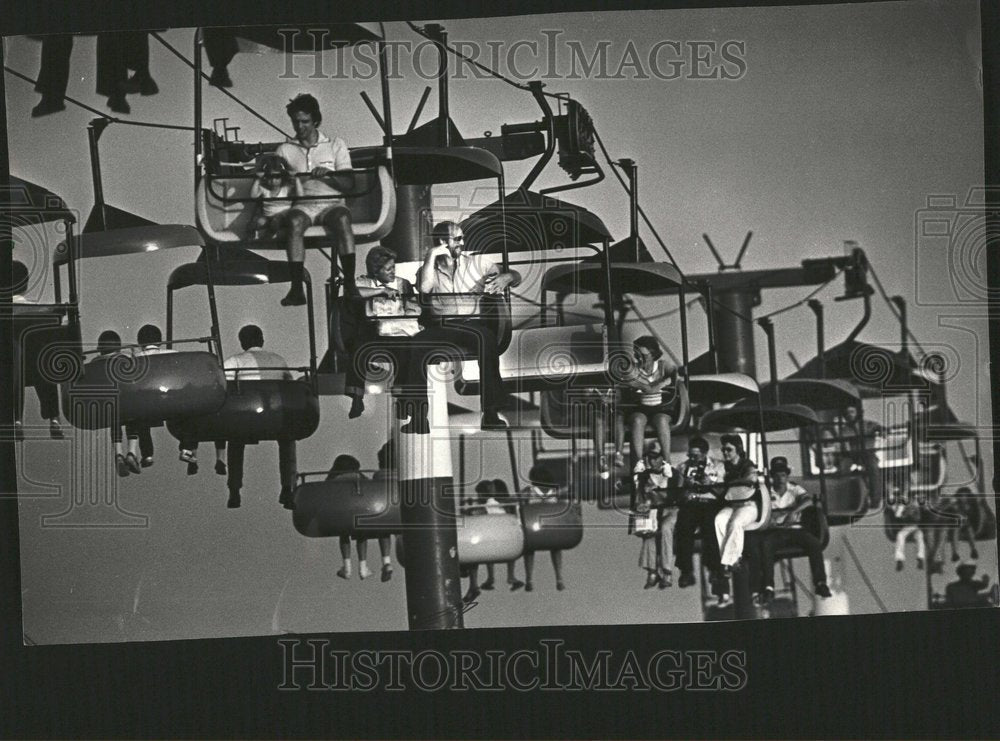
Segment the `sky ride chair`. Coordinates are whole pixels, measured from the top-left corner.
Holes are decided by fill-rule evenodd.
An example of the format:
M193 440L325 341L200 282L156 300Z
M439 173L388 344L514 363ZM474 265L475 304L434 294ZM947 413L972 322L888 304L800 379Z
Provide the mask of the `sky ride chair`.
M64 416L78 429L100 429L114 424L137 423L158 427L165 421L214 412L222 406L226 397L226 383L215 337L209 336L172 340L171 345L205 344L209 350L177 350L146 355L138 345L124 345L121 353L94 358L80 367L68 369L62 381L62 401ZM149 225L83 233L78 239L76 250L71 250L65 242L57 246L53 259L58 294L59 267L80 259L124 256L180 247L203 246L200 233L188 225ZM82 358L99 353L96 349L82 353Z
M75 373L82 364L82 348L76 288L75 261L69 261L69 297L64 303L60 284L56 281L55 301L50 304L32 302L12 304L13 366L15 377L15 399L21 401L15 409L15 419L23 423L24 389L34 386L43 407L54 401L56 409L43 409L43 417L59 416L58 382L65 379L66 372ZM76 243L74 229L77 219L59 196L33 183L11 177L9 190L0 195L0 223L7 227L15 247L22 243L32 245L45 242L44 231L46 224L56 224L55 229L65 235L65 242L71 250ZM27 301L31 301L33 289L30 282L23 295ZM23 425L14 435L19 439L24 430ZM33 265L27 265L30 277ZM38 255L25 256L28 261Z
M307 439L318 429L320 414L316 375L316 348L311 284L308 272L304 270L309 351L309 364L303 367L230 369L226 371L226 399L222 407L211 413L189 417L168 423L167 428L183 445L222 441L242 445L271 441L286 443ZM174 325L174 293L191 286L213 286L225 286L240 287L286 283L291 280L291 272L287 262L271 261L245 252L242 260L208 263L204 260L179 266L170 275L167 288L167 340L172 340ZM214 297L210 304L213 326L219 327ZM296 379L279 378L285 370L304 374Z

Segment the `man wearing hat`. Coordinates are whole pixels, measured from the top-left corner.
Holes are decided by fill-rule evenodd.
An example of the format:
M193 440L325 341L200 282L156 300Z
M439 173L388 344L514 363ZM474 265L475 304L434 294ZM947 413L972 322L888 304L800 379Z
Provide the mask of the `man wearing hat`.
M827 598L831 596L825 571L822 544L818 537L803 525L803 514L816 506L812 498L804 488L788 479L791 472L786 456L778 456L771 459L769 470L771 482L771 520L768 529L756 533L756 558L759 562L761 585L761 603L766 604L774 596L774 554L785 547L796 547L804 550L809 560L815 591L818 597Z
M989 576L984 574L980 579L973 579L977 566L977 561L970 559L962 562L957 568L958 580L946 585L946 600L949 607L978 607L990 605L989 596L982 591L988 587L990 580Z

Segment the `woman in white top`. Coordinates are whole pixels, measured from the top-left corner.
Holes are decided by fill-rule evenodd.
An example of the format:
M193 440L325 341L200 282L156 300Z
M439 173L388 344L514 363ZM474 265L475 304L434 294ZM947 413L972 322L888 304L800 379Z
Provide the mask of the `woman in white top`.
M647 423L653 426L663 451L669 455L671 440L670 425L677 412L677 367L664 356L662 348L655 338L649 335L636 338L633 347L636 366L631 378L626 382L617 418L619 426L629 425L632 464L634 473L640 473L645 469L641 456L644 449L645 431ZM599 466L608 464L599 457Z
M360 316L358 333L351 350L353 356L347 370L345 381L345 394L353 400L348 418L358 418L364 411L364 372L368 364L369 352L377 348L380 352L389 352L389 347L384 343L378 343L379 337L412 337L420 331L418 319L420 308L414 299L416 295L413 285L404 278L397 276L395 270L395 253L385 248L375 245L366 256L367 275L357 276L356 289L358 297L365 300L362 312L375 320L371 322ZM396 359L397 373L401 363Z

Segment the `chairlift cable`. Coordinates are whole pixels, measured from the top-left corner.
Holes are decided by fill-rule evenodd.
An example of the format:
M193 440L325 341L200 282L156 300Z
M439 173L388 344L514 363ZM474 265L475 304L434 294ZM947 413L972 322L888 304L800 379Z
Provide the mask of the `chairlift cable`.
M898 321L900 318L899 312L888 296L871 263L868 264L869 271L876 285L881 296ZM906 329L907 334L923 355L927 354L925 350L908 325Z
M211 86L223 93L261 121L270 126L283 136L287 138L291 138L289 134L245 103L232 93L225 89L220 87ZM163 39L157 32L150 32L150 35L158 41L171 52L192 69L194 69L194 64L170 44ZM210 81L210 76L203 71L201 74L203 78ZM184 127L192 130L194 127Z
M110 122L135 126L190 131L194 131L194 127L190 126L167 124L128 120L110 116L69 96L62 96L65 100ZM37 81L5 65L3 70L33 85L37 85Z
M661 237L653 225L640 204L636 204L638 212L642 217L646 225L655 238L666 255L671 264L676 268L681 275L682 279L686 280L684 273ZM631 192L621 175L617 170L604 143L595 126L594 129L594 136L611 170L622 187L630 198Z
M516 88L526 92L530 92L530 88L526 85L517 82L505 76L489 67L478 62L463 54L448 44L440 44L450 53L468 62L492 76ZM410 21L406 21L406 24L416 33L426 39L439 43L417 25ZM559 97L549 93L542 93L551 97Z
M850 543L845 535L843 542L855 565L881 611L884 613L889 612L879 596Z
M800 300L782 308L773 311L760 317L760 319L770 318L777 315L781 314L806 304L812 298L828 286L832 282L837 279L844 270L840 267L831 278L812 291L806 296Z

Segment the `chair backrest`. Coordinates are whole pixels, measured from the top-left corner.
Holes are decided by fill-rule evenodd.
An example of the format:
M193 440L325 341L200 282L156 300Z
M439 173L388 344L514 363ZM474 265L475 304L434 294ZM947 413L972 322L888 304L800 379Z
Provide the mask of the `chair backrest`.
M217 243L253 242L254 249L284 249L284 241L273 238L253 240L253 222L257 209L256 201L250 198L253 178L252 174L239 177L204 177L198 185L196 197L197 226L209 241ZM391 230L395 216L395 193L387 167L380 166L372 170L355 170L355 191L361 195L345 198L344 203L351 212L355 240L362 244L378 241ZM307 246L320 247L328 244L331 236L322 226L313 226L306 230Z

